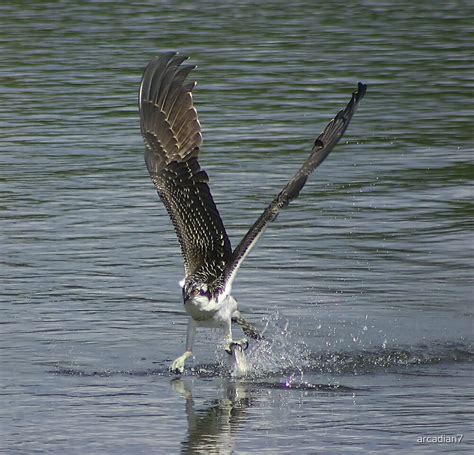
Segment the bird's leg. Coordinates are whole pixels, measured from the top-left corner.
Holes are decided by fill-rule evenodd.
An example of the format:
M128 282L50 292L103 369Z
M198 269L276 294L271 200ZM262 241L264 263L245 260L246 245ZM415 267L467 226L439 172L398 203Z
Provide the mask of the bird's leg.
M247 349L249 344L247 339L245 338L241 340L235 341L232 338L231 324L231 320L229 319L224 327L225 346L225 350L228 354L232 354L232 351L235 346L239 346L241 349L243 351Z
M243 331L246 336L256 340L263 340L264 336L248 321L242 317L239 311L235 311L232 316L231 322L240 325Z
M184 366L188 358L192 356L192 349L196 327L194 320L190 316L188 324L186 339L186 350L181 356L174 360L169 369L172 373L182 374L184 370Z

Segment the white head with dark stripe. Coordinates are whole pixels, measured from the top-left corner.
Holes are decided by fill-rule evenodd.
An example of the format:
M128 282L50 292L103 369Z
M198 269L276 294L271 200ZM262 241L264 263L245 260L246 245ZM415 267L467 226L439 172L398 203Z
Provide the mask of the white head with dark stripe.
M183 301L185 304L191 301L198 303L205 304L209 302L215 298L214 293L210 289L207 283L203 282L190 280L186 280L183 284L182 289Z

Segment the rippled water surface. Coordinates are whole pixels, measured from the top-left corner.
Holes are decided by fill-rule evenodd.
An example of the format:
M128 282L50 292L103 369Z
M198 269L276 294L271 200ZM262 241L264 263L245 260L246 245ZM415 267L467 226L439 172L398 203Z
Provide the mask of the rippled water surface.
M0 451L7 453L205 453L472 453L472 414L472 255L473 177L472 144L472 2L274 2L257 5L251 2L142 2L137 7L124 2L15 2L0 4L0 301L0 358ZM205 136L200 163L210 174L213 194L234 245L303 161L322 128L347 101L358 80L368 83L368 92L343 141L310 180L298 200L277 218L242 268L232 290L246 316L266 334L268 341L252 345L248 352L253 375L236 381L223 375L218 332L199 330L194 359L180 379L166 372L170 361L183 351L186 323L178 282L184 273L174 232L145 170L136 101L142 70L152 56L167 49L191 55L198 84L194 96Z

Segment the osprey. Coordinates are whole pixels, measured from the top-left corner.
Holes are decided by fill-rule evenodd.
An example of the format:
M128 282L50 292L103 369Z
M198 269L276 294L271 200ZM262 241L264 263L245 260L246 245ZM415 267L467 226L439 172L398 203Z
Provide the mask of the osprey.
M187 81L187 76L196 67L182 63L188 58L173 52L169 52L153 58L145 69L139 92L139 105L141 128L145 146L145 160L151 179L170 217L176 233L184 260L185 276L181 282L184 305L189 318L186 341L186 351L171 364L170 370L176 373L183 373L186 360L192 355L193 342L196 326L224 328L225 350L235 357L245 371L243 351L248 347L247 339L236 341L232 339L231 322L241 325L245 335L258 340L262 337L240 314L237 301L230 295L233 281L240 266L266 228L277 216L278 212L298 196L308 177L327 156L343 135L359 103L366 91L366 85L358 82L358 87L345 109L341 110L316 139L309 156L293 177L268 206L233 251L230 241L208 186L208 174L199 166L198 158L202 141L201 127L193 104L192 91L196 83Z

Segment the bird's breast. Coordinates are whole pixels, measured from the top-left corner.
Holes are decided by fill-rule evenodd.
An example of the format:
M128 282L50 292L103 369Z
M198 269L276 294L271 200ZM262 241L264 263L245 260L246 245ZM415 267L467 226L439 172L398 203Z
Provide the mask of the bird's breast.
M213 298L209 300L206 296L199 296L192 297L185 302L185 307L186 311L194 320L199 321L203 321L208 320L213 318L216 313L219 309L221 305Z

